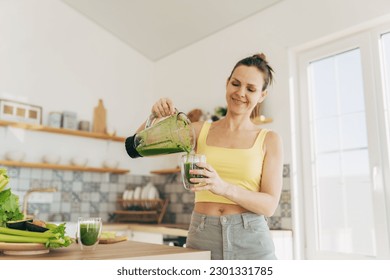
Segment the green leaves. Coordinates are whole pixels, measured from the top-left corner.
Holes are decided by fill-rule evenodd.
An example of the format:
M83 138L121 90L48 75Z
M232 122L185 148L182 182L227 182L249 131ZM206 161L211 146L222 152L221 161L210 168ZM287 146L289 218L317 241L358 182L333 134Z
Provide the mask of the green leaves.
M12 194L10 189L4 190L9 181L9 178L7 174L7 170L1 167L0 172L0 227L5 227L5 222L13 220L19 220L23 219L23 215L19 208L19 199L17 195Z
M1 192L0 193L0 227L5 227L6 222L8 221L15 220L19 220L23 219L23 215L20 210L19 207L19 199L17 195L12 194L10 189L8 189Z
M8 184L9 180L6 169L0 169L0 242L25 243L40 243L45 244L46 247L51 248L56 248L69 246L72 242L71 238L65 235L65 224L56 225L54 224L47 224L48 231L42 233L40 232L33 232L25 230L10 229L6 227L6 221L12 221L21 220L24 218L19 208L19 197L11 193L11 189L4 190L5 186Z

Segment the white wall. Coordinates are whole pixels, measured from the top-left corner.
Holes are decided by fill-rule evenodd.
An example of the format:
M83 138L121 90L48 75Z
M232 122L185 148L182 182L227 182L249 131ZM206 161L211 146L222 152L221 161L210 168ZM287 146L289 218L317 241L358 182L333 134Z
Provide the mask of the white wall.
M156 99L161 96L167 96L173 98L178 108L186 112L194 108L212 112L216 106L225 105L225 81L237 60L260 51L265 53L276 73L276 81L265 102L265 110L266 116L274 118L274 122L266 125L279 133L284 140L285 152L285 163L291 163L291 151L289 87L289 49L363 23L390 13L390 4L388 0L375 0L371 1L357 0L285 0L268 9L232 26L157 62L156 67L156 83L154 94Z
M80 120L93 121L93 109L98 103L99 98L103 99L107 112L107 124L116 128L118 136L127 136L131 135L148 115L152 101L154 70L154 64L109 33L59 0L6 0L0 2L0 98L17 100L43 107L43 124L47 123L48 113L52 111L73 111L77 113ZM27 153L26 161L40 161L43 154L50 153L60 154L64 164L74 155L88 156L91 166L100 166L104 158L113 157L121 161L120 167L129 169L136 174L148 173L148 170L163 165L163 161L146 159L132 160L126 155L123 144L116 142L109 143L105 141L27 131L18 131L19 137L15 136L15 130L0 128L0 159L7 150L20 149Z

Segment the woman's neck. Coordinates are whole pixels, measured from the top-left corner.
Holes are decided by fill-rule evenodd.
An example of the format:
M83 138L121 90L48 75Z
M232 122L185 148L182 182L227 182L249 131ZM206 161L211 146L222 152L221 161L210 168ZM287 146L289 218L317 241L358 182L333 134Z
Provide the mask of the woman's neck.
M219 121L221 126L222 126L226 129L233 131L246 130L253 129L254 125L252 121L250 120L250 116L248 115L232 115L228 113L227 114L224 118Z

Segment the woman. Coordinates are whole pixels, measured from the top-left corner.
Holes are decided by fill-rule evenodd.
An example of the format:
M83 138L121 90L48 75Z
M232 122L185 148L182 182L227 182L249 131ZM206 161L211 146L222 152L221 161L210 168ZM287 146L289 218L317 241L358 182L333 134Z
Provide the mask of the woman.
M267 97L267 88L272 83L273 71L266 60L264 54L257 54L241 60L235 65L226 83L226 92L227 112L226 117L213 123L205 122L193 123L196 134L196 153L205 154L208 162L197 164L204 169L191 170L191 174L200 174L205 178L192 178L192 182L201 184L191 190L195 192L195 203L187 239L187 247L205 250L210 250L212 259L275 259L274 246L265 217L272 216L278 205L282 186L282 180L283 156L281 139L275 132L264 129L253 123L250 118L252 111ZM175 113L174 106L171 100L163 98L153 105L152 112L160 118Z

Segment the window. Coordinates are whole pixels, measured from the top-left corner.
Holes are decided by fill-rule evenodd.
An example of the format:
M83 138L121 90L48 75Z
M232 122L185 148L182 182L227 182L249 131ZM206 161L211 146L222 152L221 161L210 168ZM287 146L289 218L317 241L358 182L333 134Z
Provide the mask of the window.
M311 86L309 93L313 101L312 108L312 128L314 136L315 187L317 191L316 201L318 209L318 238L320 250L348 253L359 253L367 255L374 255L374 232L372 202L370 191L370 173L367 141L366 116L360 53L360 49L355 49L311 62L309 68L310 75L309 82Z
M296 181L303 184L297 188L298 193L297 197L302 197L303 201L300 218L304 221L299 229L303 230L305 259L390 259L390 207L390 184L384 184L390 181L389 154L390 148L390 111L383 107L384 94L382 84L385 84L387 91L387 108L390 108L390 33L373 29L351 35L308 49L297 52L299 75L298 97L294 111L299 124L294 130L297 136L297 174ZM378 53L381 48L382 56Z

